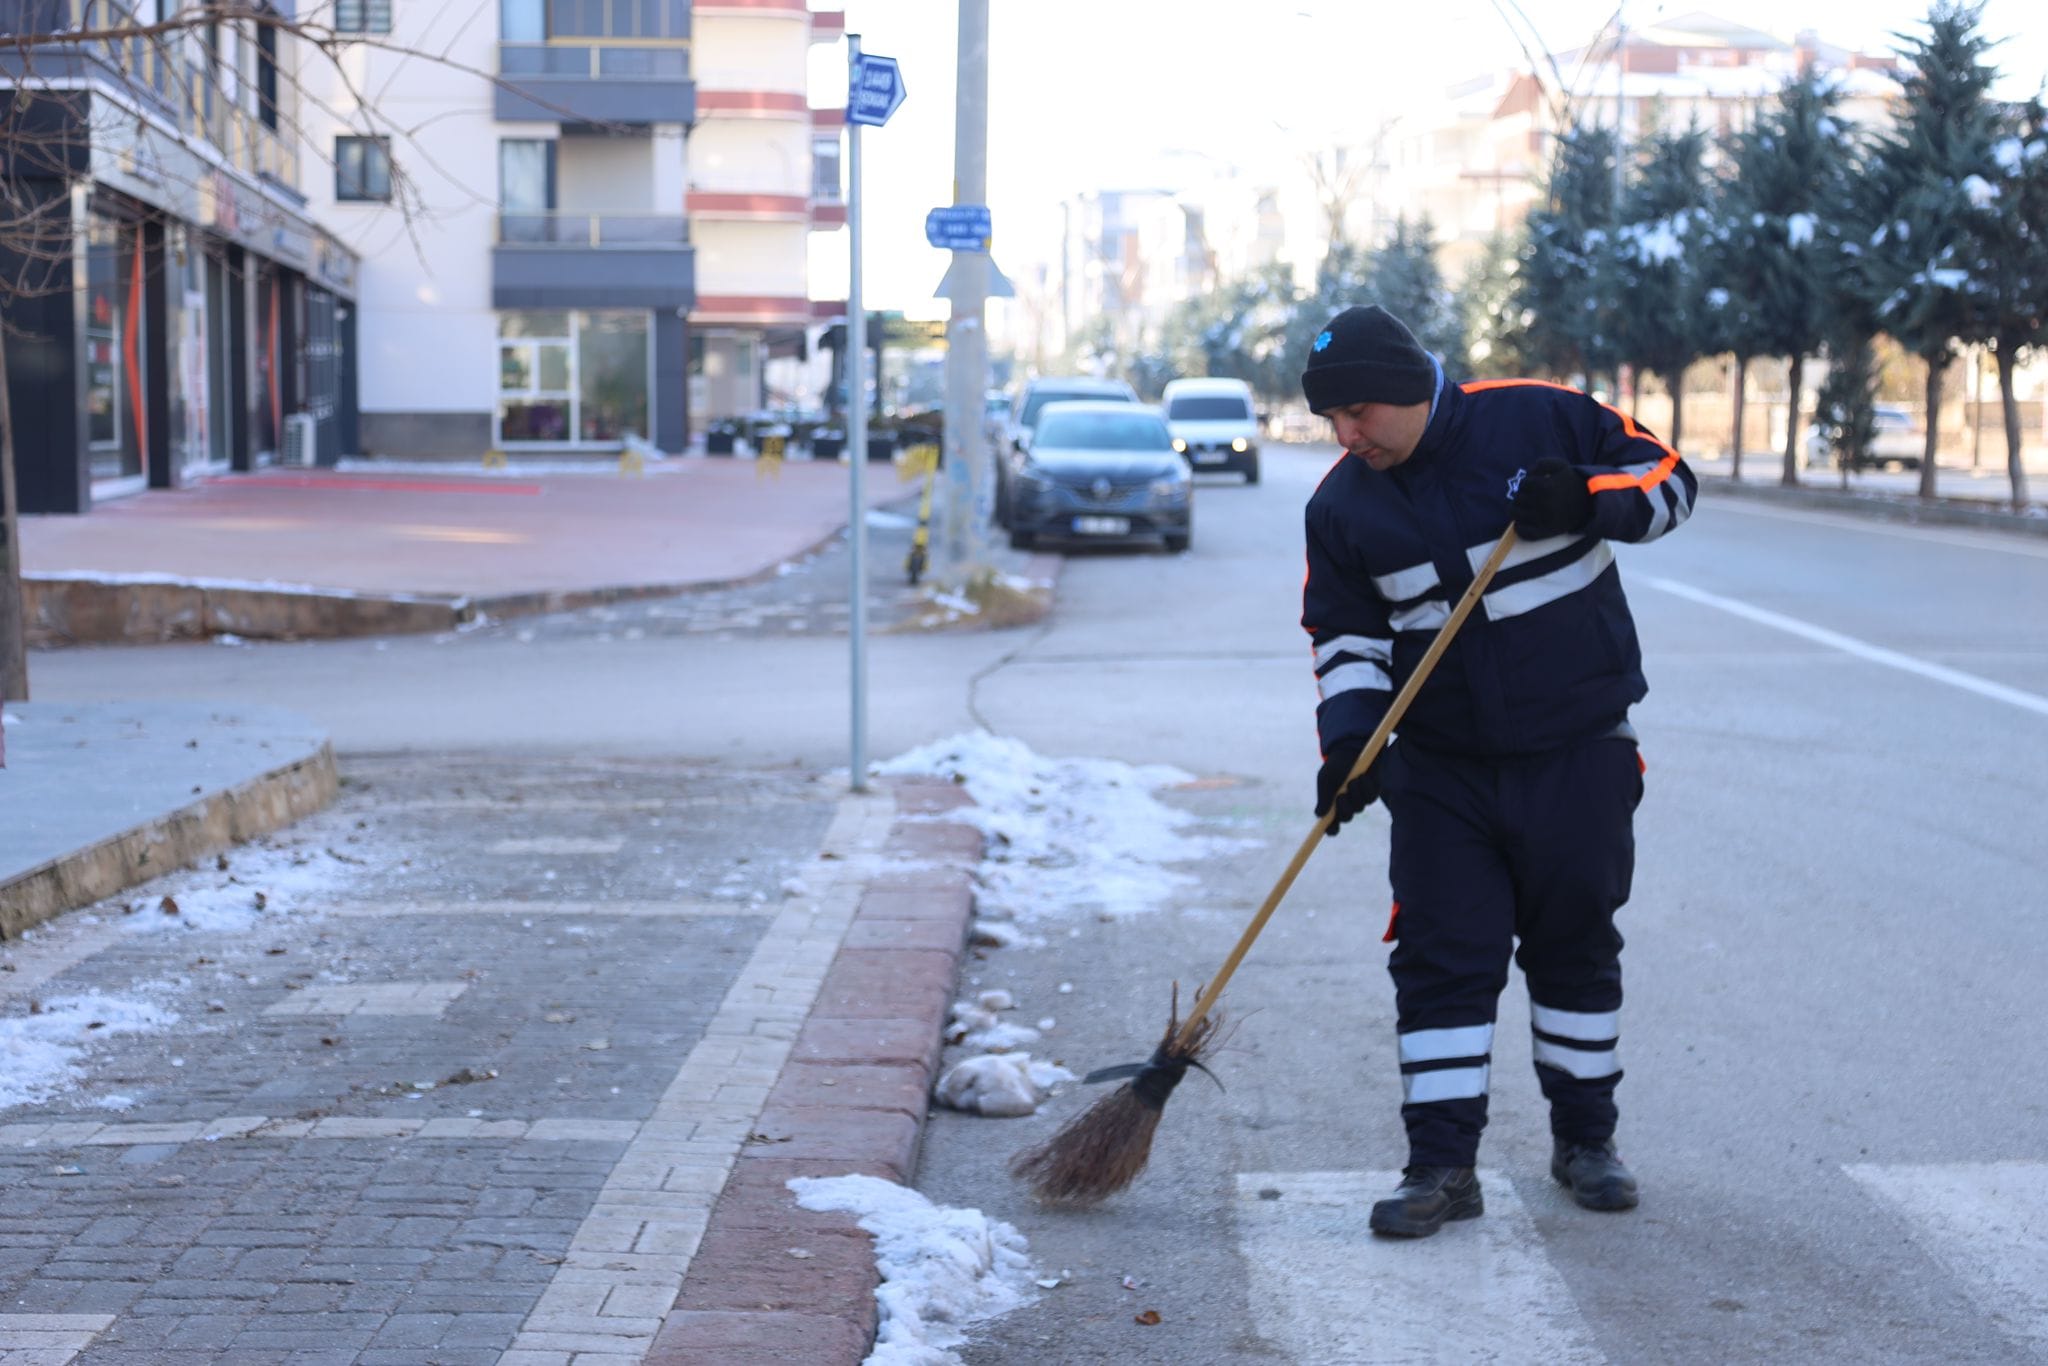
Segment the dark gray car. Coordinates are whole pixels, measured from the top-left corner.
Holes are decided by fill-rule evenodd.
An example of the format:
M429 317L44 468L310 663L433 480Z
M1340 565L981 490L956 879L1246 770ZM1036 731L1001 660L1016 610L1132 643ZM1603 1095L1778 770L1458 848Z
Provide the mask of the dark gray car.
M1016 548L1028 548L1041 538L1112 541L1160 539L1170 552L1188 549L1192 530L1192 481L1185 461L1174 449L1165 422L1155 410L1126 402L1049 402L1041 411L1030 442L1013 473L1009 511L1010 542Z

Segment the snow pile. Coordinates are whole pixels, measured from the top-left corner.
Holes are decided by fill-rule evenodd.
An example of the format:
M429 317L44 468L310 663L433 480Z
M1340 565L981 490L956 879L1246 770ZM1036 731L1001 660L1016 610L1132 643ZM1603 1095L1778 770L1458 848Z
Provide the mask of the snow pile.
M314 908L348 880L349 870L342 858L329 851L293 846L246 845L227 853L221 860L160 879L150 885L148 893L127 903L134 927L145 932L175 930L245 932L283 915Z
M1962 187L1971 205L1979 209L1988 208L2000 195L1999 189L1992 185L1981 176L1972 173L1963 180Z
M938 1101L953 1109L1000 1117L1015 1117L1035 1114L1040 1103L1060 1084L1077 1080L1074 1074L1056 1063L1034 1060L1030 1053L996 1053L970 1057L952 1066L943 1074L933 1090Z
M1004 1314L1035 1300L1026 1240L1011 1224L990 1220L979 1211L935 1206L918 1192L875 1177L851 1175L834 1178L792 1178L787 1184L802 1208L817 1211L844 1211L857 1215L859 1226L873 1235L882 1283L875 1292L881 1310L876 1346L864 1366L958 1366L960 1359L950 1349L966 1344L966 1326Z
M1808 213L1795 213L1786 219L1788 246L1797 249L1812 242L1817 222L1815 215Z
M84 1078L79 1060L95 1041L113 1036L150 1034L178 1021L178 1016L144 1000L93 994L51 999L29 1007L33 1013L0 1017L0 1109L44 1102L68 1085L79 1083Z
M946 813L944 819L977 825L990 842L977 906L984 917L1024 921L1089 913L1111 919L1154 910L1196 880L1166 867L1243 846L1244 842L1183 833L1197 819L1154 798L1155 790L1192 780L1188 773L1168 766L1134 766L1108 759L1045 759L1018 740L973 732L918 747L880 766L882 773L934 775L963 783L976 804Z

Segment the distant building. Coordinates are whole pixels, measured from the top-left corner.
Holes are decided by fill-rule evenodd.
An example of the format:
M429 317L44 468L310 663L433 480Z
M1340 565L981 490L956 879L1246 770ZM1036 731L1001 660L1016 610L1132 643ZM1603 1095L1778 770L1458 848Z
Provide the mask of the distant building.
M267 465L297 433L303 459L331 458L356 440L354 317L359 263L354 252L323 230L302 194L304 179L321 177L292 136L305 110L294 74L320 62L287 28L227 19L143 37L87 43L30 41L92 26L100 32L158 22L160 7L77 0L29 0L0 8L0 171L7 203L0 216L0 299L4 299L19 504L22 512L80 513L100 499L148 487L175 487L203 473Z
M1482 252L1488 236L1517 227L1541 192L1556 135L1574 121L1613 129L1619 116L1623 137L1633 143L1655 129L1697 125L1713 136L1749 126L1762 102L1805 66L1834 73L1844 89L1843 116L1862 125L1885 120L1898 90L1891 57L1853 53L1803 33L1792 42L1700 12L1617 33L1612 27L1584 45L1551 55L1538 69L1512 68L1477 74L1446 88L1436 101L1407 106L1389 141L1388 164L1378 197L1395 212L1430 217L1444 246L1440 257L1447 277L1455 281Z

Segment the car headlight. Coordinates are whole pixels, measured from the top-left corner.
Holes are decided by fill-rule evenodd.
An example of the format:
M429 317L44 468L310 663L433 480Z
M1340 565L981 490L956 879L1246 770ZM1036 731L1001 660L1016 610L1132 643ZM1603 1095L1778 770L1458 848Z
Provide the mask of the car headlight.
M1175 437L1172 441L1172 448L1178 453L1185 453L1187 449L1187 443L1183 439Z
M1019 470L1017 478L1020 484L1029 491L1038 492L1050 487L1051 481L1043 471L1034 466L1027 464Z
M1249 449L1250 444L1247 439L1241 437L1233 440L1230 446L1234 452L1243 453Z
M1185 496L1189 486L1188 482L1185 478L1166 476L1153 480L1149 487L1151 494L1159 498L1168 499Z

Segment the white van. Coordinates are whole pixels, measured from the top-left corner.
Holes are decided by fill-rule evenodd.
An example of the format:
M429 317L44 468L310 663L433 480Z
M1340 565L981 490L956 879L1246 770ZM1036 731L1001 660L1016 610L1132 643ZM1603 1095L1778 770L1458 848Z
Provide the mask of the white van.
M1195 472L1241 472L1247 484L1259 483L1258 423L1252 391L1244 381L1224 378L1194 378L1170 381L1165 387L1161 404L1175 446Z

